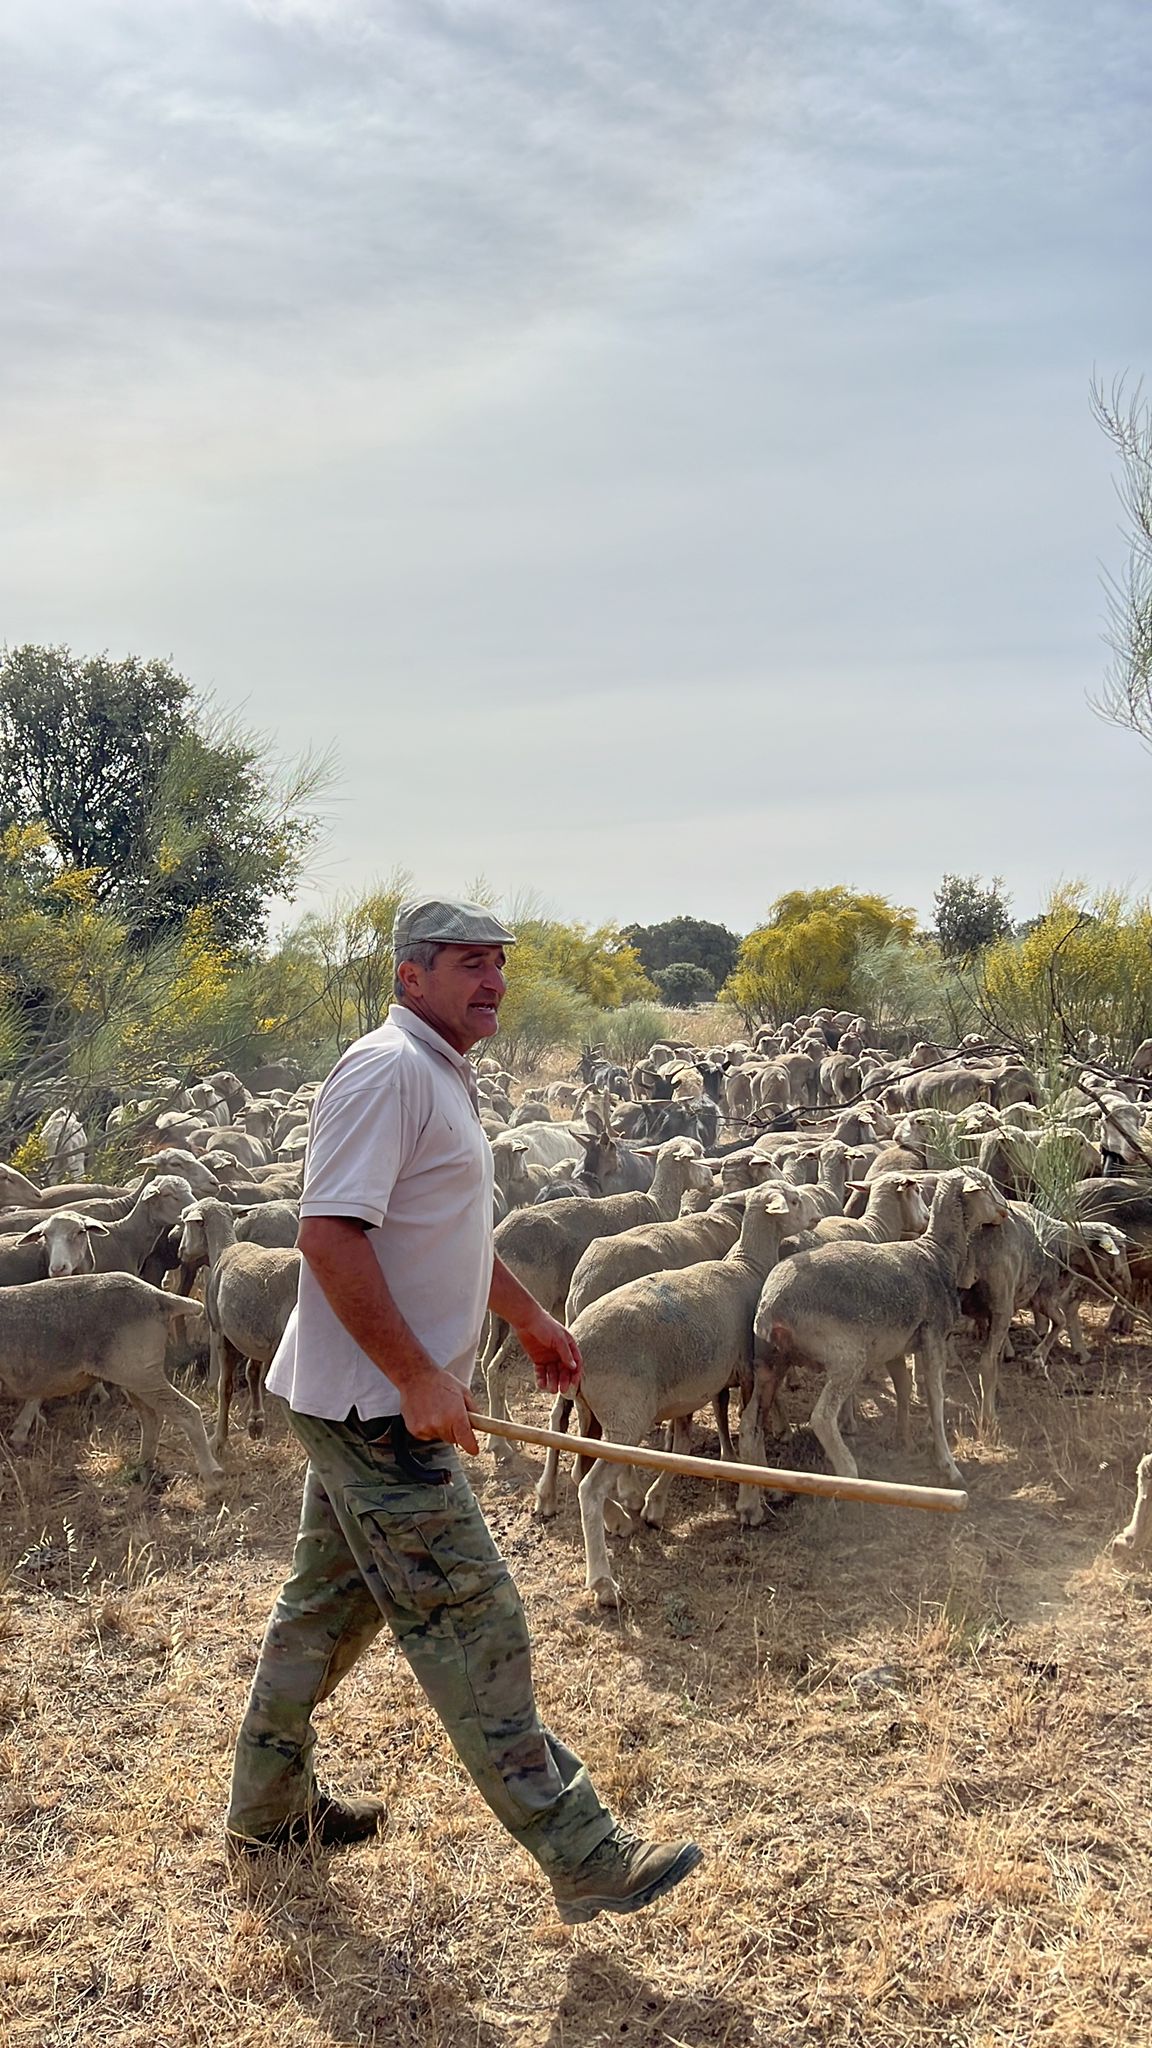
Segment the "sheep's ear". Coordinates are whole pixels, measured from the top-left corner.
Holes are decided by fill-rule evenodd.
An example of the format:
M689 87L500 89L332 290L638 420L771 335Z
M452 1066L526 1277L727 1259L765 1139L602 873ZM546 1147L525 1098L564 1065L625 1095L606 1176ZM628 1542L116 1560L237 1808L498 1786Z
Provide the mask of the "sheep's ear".
M849 1180L846 1185L848 1191L853 1193L866 1192L872 1184L861 1181L855 1181Z
M47 1225L47 1218L45 1221L34 1226L16 1241L21 1245L26 1245L42 1241Z
M107 1235L110 1231L110 1226L102 1221L94 1219L85 1219L85 1230L90 1235L94 1233Z

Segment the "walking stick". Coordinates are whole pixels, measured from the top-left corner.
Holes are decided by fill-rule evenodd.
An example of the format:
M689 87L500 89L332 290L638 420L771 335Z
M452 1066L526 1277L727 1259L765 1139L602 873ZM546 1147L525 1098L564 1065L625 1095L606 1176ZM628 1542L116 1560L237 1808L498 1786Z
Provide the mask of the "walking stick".
M950 1513L962 1512L968 1505L968 1495L961 1490L764 1467L759 1465L668 1452L568 1434L525 1424L513 1423L472 1412L468 1418L475 1430L512 1441L549 1447L611 1462L706 1479L753 1485L796 1494Z

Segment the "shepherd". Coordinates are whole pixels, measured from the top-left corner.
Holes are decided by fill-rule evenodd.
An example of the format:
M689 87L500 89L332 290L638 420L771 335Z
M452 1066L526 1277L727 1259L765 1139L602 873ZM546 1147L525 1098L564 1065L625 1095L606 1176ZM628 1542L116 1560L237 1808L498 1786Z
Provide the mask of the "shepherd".
M481 1796L550 1880L561 1920L569 1925L649 1906L676 1886L702 1859L696 1843L642 1841L613 1820L580 1759L542 1724L534 1698L529 1637L521 1601L456 1454L477 1454L470 1386L486 1306L513 1326L544 1391L569 1394L578 1385L581 1359L571 1336L493 1255L491 1150L481 1124L468 1051L497 1032L510 932L482 905L425 896L402 904L394 924L395 999L386 1022L347 1049L320 1090L313 1111L301 1207L299 1300L267 1377L309 1459L292 1570L272 1611L237 1744L225 1838L232 1857L354 1844L377 1834L387 1810L379 1799L344 1800L320 1789L313 1774L313 1713L387 1624Z

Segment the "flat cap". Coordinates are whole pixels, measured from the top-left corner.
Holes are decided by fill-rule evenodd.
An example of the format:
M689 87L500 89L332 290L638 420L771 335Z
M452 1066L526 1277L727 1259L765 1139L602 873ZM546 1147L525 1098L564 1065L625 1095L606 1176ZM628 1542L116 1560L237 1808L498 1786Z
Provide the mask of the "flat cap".
M399 960L410 944L427 942L472 945L510 945L516 943L515 935L504 926L489 908L479 904L425 895L402 903L396 914L393 927L393 952Z

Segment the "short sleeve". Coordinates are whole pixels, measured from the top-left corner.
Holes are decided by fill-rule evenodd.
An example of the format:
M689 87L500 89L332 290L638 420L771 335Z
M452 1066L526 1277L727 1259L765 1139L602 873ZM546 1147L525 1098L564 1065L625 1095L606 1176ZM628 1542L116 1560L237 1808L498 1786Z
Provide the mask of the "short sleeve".
M331 1216L357 1218L376 1228L383 1222L391 1195L404 1163L407 1120L397 1063L384 1059L369 1074L335 1072L317 1099L310 1132L300 1216L307 1217Z

